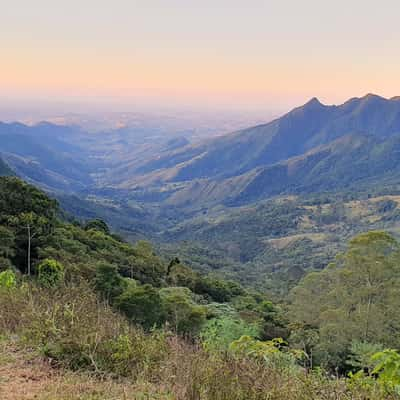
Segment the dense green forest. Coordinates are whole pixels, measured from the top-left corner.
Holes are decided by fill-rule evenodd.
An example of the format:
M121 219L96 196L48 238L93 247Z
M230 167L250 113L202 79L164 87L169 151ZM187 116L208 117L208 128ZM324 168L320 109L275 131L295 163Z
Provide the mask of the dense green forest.
M304 196L282 196L234 209L217 209L209 211L205 216L180 222L165 231L164 236L168 241L161 242L161 250L170 256L176 255L198 271L218 273L225 277L239 281L245 286L256 288L275 300L283 300L306 273L323 269L326 265L334 260L336 254L345 251L347 242L356 235L371 230L386 230L396 237L399 237L400 199L398 188L392 187L385 187L377 185L374 190L323 193Z
M206 274L194 271L175 255L168 258L159 257L149 242L139 241L132 245L116 234L101 219L77 220L60 209L58 203L39 190L15 177L2 177L0 182L0 328L3 354L8 348L28 350L61 370L88 376L95 384L90 393L66 393L41 398L90 399L110 398L115 385L124 385L123 394L115 394L114 399L227 399L397 399L400 392L400 349L398 312L400 287L400 243L384 230L363 233L350 240L346 248L326 268L305 274L278 304L262 293L211 273ZM0 356L0 368L10 362Z

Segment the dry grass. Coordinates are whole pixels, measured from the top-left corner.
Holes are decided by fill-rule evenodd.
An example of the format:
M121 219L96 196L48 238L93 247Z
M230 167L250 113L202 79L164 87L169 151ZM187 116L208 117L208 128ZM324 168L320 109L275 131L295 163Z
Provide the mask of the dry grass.
M74 372L52 366L48 361L28 349L23 349L10 342L3 342L0 349L0 400L7 400L105 400L152 400L172 398L166 393L162 393L160 388L156 389L158 393L152 393L152 385L128 382L128 380L114 379L110 377L100 377L88 373Z
M167 400L372 400L396 399L381 392L378 386L352 388L346 379L330 379L325 376L296 369L267 366L262 360L257 361L246 357L236 358L229 354L207 352L199 346L168 333L156 333L146 334L136 327L129 325L124 319L102 304L83 285L50 292L27 287L13 291L0 293L0 332L8 332L9 338L0 343L0 400L7 400Z
M47 361L28 350L19 348L8 342L2 345L0 351L0 399L5 400L180 400L337 400L388 400L397 398L372 391L364 392L361 387L351 392L343 380L310 379L305 373L297 377L279 373L255 364L250 364L244 360L229 361L229 369L222 358L214 359L179 340L175 339L170 343L173 350L171 356L162 367L160 379L155 382L112 378L108 376L101 377L83 372L74 372L60 368L54 368Z
M305 234L300 234L292 235L284 237L272 239L267 240L267 242L277 249L280 250L285 248L291 244L299 240L304 239L306 238L311 240L316 243L321 243L325 241L327 237L327 235L323 233L303 233Z

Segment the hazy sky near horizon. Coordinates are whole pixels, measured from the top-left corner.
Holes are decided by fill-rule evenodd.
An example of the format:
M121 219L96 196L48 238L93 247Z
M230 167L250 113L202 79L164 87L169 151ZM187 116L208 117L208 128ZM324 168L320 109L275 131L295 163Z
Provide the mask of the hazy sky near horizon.
M1 34L0 92L3 99L32 101L39 99L106 101L122 104L134 101L149 104L228 106L241 108L288 107L314 96L327 103L339 103L347 98L372 92L388 97L400 95L400 0L338 0L334 1L300 0L107 0L1 0L0 24Z

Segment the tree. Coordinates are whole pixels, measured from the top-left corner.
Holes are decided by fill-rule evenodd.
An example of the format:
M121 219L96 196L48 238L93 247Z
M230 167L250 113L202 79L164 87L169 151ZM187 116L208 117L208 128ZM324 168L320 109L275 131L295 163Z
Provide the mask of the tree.
M170 275L172 268L176 265L180 264L180 261L178 257L176 257L172 259L168 265L167 270L167 278Z
M0 226L0 256L1 256L5 258L10 258L14 256L15 252L14 248L15 244L15 236L14 232L10 229L4 226Z
M130 278L138 280L143 283L147 283L156 286L161 286L164 280L166 269L160 259L154 252L151 244L146 241L139 241L133 248L128 251L129 255L120 266L121 270L124 276L129 276ZM122 245L126 247L128 245Z
M48 288L57 286L63 281L64 277L64 267L57 261L53 259L44 259L38 266L38 280L41 285Z
M101 293L104 299L111 303L112 303L114 299L121 295L125 287L125 283L123 278L118 272L117 267L113 265L105 263L101 263L96 267L95 281L95 286L97 290Z
M32 212L36 214L44 217L51 222L53 222L58 211L58 204L56 200L49 198L46 194L35 187L30 185L18 178L14 177L0 177L0 222L6 222L10 216L16 216L24 213L28 213Z
M165 321L165 315L161 298L157 290L152 286L148 284L143 285L129 285L125 291L116 298L115 305L120 310L129 318L136 323L137 323L148 329L161 324Z
M199 278L198 274L188 267L183 264L176 258L170 262L168 266L167 279L167 283L172 286L180 287L183 286L187 287L192 290L195 290L196 284Z
M189 288L181 287L170 287L168 288L164 288L160 290L160 294L167 317L167 321L171 324L176 333L189 335L193 336L197 334L205 321L206 315L206 308L195 303L192 298L192 293Z
M292 322L299 322L314 328L318 328L320 340L318 347L324 353L331 364L344 366L344 362L347 357L348 350L353 340L371 343L381 343L386 346L400 347L400 339L392 333L400 330L400 318L397 313L400 306L400 270L398 262L400 258L400 245L392 236L384 232L369 232L358 236L350 241L347 252L330 265L324 271L312 273L305 277L292 292L293 301L289 311Z
M12 266L11 259L15 254L15 236L14 232L10 229L4 226L0 226L0 271L9 269Z
M25 231L26 233L27 248L26 252L27 256L27 275L30 276L31 274L31 263L32 245L33 239L40 235L44 233L48 225L48 219L33 212L29 212L25 213L22 213L17 216L10 217L9 222L13 225Z
M212 277L213 276L209 276L202 278L198 279L196 283L195 292L199 294L204 294L210 296L214 300L218 302L226 302L230 300L235 296L243 294L243 290L239 284L235 282L231 281L226 281Z
M108 226L103 220L99 219L89 220L85 225L85 230L89 230L92 229L100 231L108 235L110 234L110 231Z
M346 359L346 363L357 370L362 369L364 373L370 374L376 366L377 362L372 360L372 356L377 353L384 350L383 346L379 344L376 344L354 340L351 344L350 350L350 354L347 360Z

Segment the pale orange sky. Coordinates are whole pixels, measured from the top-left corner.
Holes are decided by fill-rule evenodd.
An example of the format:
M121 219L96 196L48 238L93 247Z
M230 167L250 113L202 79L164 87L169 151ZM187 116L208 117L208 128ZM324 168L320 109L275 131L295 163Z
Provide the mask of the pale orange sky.
M400 94L400 23L400 1L338 0L334 2L285 0L276 1L258 0L190 0L112 0L57 0L3 0L0 16L1 36L0 88L2 97L13 99L87 99L112 98L127 104L132 100L160 103L250 107L292 106L314 96L328 103L343 102L346 98L373 92L389 97Z

